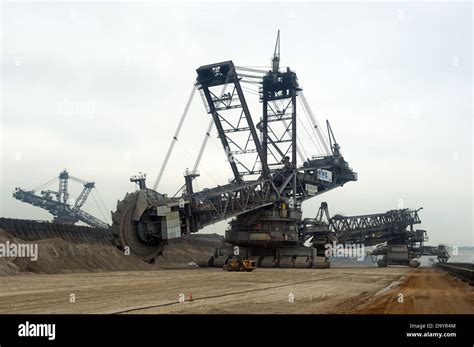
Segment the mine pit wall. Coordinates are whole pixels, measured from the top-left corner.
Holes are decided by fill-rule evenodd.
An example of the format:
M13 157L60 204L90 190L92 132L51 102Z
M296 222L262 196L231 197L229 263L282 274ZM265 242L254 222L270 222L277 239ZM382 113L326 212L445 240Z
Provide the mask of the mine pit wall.
M218 247L222 247L223 237L216 234L198 235L200 234L186 235L177 239L169 240L163 255L157 258L155 264L149 264L132 255L126 255L113 245L111 233L105 229L99 229L82 226L66 225L28 220L0 218L0 243L5 245L9 243L24 244L33 244L38 246L38 259L34 261L30 259L18 257L13 258L0 257L0 276L30 273L38 273L49 274L87 272L140 270L153 270L171 268L207 267L210 259Z
M2 229L14 237L27 241L34 241L55 238L59 238L74 243L89 244L112 245L112 235L108 229L90 228L92 227L52 223L18 219L0 218L0 229Z

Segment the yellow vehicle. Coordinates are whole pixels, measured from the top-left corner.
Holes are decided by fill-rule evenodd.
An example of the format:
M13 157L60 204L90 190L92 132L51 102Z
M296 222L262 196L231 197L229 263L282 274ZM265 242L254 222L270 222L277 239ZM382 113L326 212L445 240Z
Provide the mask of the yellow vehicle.
M255 261L244 259L246 260L234 259L230 259L228 263L224 265L223 270L231 271L248 272L249 272L253 271L256 267L256 265Z

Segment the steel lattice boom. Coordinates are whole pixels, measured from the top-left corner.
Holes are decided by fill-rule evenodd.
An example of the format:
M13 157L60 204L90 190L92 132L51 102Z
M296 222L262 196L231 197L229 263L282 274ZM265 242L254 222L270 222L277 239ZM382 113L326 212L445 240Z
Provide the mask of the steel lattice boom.
M45 209L54 216L53 222L64 224L74 224L79 221L96 228L109 228L108 224L86 212L81 209L95 185L95 182L86 182L69 175L70 174L65 170L60 173L58 178L59 182L59 188L57 192L49 190L42 190L38 196L34 190L28 190L16 188L13 194L13 197L23 202ZM84 184L83 189L78 197L73 204L69 204L69 190L68 192L69 178Z
M349 217L335 216L327 224L320 220L302 220L302 202L353 181L357 181L357 175L345 160L330 124L326 121L327 135L322 131L304 95L296 73L289 68L281 69L280 36L278 32L271 68L266 71L253 68L236 66L231 60L198 67L195 84L161 167L153 189L146 188L145 177L131 177L139 186L139 190L125 196L112 216L113 221L112 230L117 246L122 249L126 247L145 260L152 261L162 252L167 240L198 231L211 224L230 219L230 227L226 232L226 241L240 248L244 256L270 259L272 266L281 266L284 258L294 265L297 258L303 258L306 267L316 266L316 258L322 258L326 267L328 262L324 252L324 243L333 240L378 244L384 242L408 242L424 236L424 231L413 231L413 225L420 223L417 211L405 210L390 211L383 214ZM171 198L155 190L171 157L195 90L199 91L210 121L192 171L186 170L182 188ZM215 128L233 175L229 183L198 191L194 190L194 182L200 175L198 171L202 156L213 128ZM245 96L243 83L257 86L258 101L263 105L257 121L253 118ZM309 135L308 141L314 144L315 152L301 142L301 129ZM305 126L300 115L305 115L310 127ZM304 246L311 236L312 247ZM319 212L330 217L327 210Z

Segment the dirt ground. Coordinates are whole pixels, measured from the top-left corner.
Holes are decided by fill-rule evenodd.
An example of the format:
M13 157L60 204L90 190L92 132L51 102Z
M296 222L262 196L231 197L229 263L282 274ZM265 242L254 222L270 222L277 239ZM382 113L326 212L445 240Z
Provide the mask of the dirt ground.
M431 268L421 268L423 269L410 270L400 285L386 290L365 302L362 300L356 309L356 313L392 313L396 314L411 313L434 314L456 313L459 314L474 314L474 287L456 279L447 273Z
M474 313L474 299L473 288L437 270L426 268L412 269L401 267L384 268L279 269L258 269L251 273L233 273L211 268L168 270L45 275L29 274L2 277L0 291L0 313L216 313L452 313ZM404 293L404 303L398 303L398 293ZM75 295L75 303L71 303L71 293ZM186 301L180 303L180 297Z
M197 265L206 266L216 247L222 246L222 237L217 235L188 235L167 245L163 256L154 264L148 264L133 256L126 256L111 244L89 244L56 237L28 241L38 244L38 258L36 262L26 258L0 258L0 313L232 313L465 313L474 313L474 288L434 268L410 269L406 267L377 268L372 262L354 264L335 260L331 269L258 269L251 273L229 273L217 268L192 268ZM25 241L0 229L0 242L24 243Z
M207 266L208 261L214 253L215 247L222 245L222 237L215 234L203 235L187 235L177 240L172 240L166 245L164 255L159 257L155 264L149 264L132 255L126 255L111 244L94 244L75 242L58 237L26 241L0 229L0 243L10 242L17 244L31 243L38 245L38 258L35 262L28 258L8 258L0 257L0 276L30 273L51 274L91 272L124 271L133 270L137 271L154 270L158 268L187 268L190 262Z

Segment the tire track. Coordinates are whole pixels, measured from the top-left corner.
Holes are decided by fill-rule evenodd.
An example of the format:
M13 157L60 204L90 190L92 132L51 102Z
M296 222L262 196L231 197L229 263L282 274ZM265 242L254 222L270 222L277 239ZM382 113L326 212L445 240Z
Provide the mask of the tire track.
M206 297L193 298L192 302L226 297L236 295L262 291L276 289L296 285L309 283L316 282L338 278L343 277L347 275L354 275L354 273L343 273L338 275L315 279L302 281L279 285L260 288L251 289L242 291L237 291L223 294L204 296ZM146 310L155 308L165 307L182 304L178 301L173 301L167 303L137 307L111 312L108 314L121 314L140 311Z

